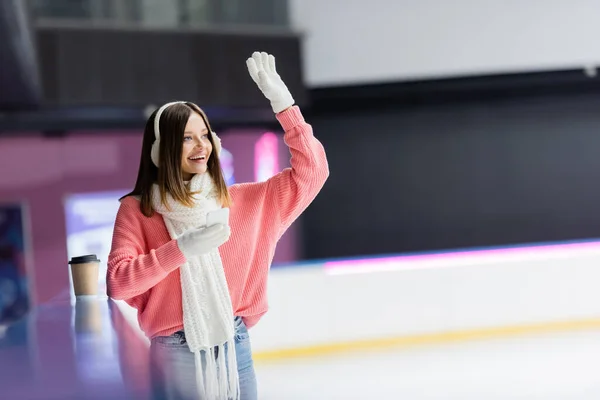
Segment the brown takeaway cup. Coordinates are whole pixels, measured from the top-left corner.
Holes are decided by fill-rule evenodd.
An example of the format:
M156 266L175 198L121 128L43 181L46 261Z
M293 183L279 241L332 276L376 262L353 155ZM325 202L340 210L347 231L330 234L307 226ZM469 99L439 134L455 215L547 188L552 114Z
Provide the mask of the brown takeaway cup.
M73 257L69 263L71 266L71 273L75 296L88 295L97 295L98 291L99 267L99 263L100 261L95 254L88 255Z

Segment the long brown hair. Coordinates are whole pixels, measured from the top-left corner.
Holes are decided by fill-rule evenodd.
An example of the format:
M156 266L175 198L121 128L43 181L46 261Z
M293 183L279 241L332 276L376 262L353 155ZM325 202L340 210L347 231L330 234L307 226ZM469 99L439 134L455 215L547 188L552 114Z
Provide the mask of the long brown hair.
M157 183L161 196L162 203L166 205L167 194L171 195L173 199L187 206L193 206L193 194L184 183L182 176L182 169L181 162L184 133L190 115L195 112L201 116L209 131L212 131L207 117L203 110L195 104L190 102L172 104L162 112L159 123L160 137L159 154L160 168L155 167L151 159L151 149L155 140L154 123L158 109L154 111L147 121L144 132L138 176L133 191L124 196L139 196L141 212L147 217L151 217L154 212L152 205L152 185ZM215 184L220 202L223 207L229 207L231 202L228 190L223 175L219 158L215 151L215 145L212 135L208 135L213 148L207 164L207 171L211 176Z

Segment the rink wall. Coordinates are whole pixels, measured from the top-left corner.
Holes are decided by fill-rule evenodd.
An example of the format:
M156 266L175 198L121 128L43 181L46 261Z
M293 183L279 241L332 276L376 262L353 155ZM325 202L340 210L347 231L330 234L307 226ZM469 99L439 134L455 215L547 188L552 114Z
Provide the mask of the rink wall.
M311 264L292 265L272 270L269 285L270 310L251 331L252 345L256 360L264 360L395 346L434 343L539 332L600 327L600 241L582 242L392 257L363 260L327 261ZM135 311L125 310L131 321L135 321Z
M436 254L392 257L379 259L329 262L272 270L269 284L270 310L251 332L253 349L257 359L265 359L376 347L444 341L521 333L600 326L600 242L585 242Z

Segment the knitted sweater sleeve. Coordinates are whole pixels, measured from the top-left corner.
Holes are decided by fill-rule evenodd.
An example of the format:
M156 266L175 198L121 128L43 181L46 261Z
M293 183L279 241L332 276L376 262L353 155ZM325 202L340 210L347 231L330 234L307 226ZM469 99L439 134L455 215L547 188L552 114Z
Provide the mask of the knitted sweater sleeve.
M156 285L170 273L186 262L185 258L174 239L155 249L147 249L144 232L144 227L140 211L123 201L117 213L113 234L111 251L108 257L107 270L107 293L109 297L118 300L126 300L144 293Z
M281 113L277 114L277 118L285 132L284 140L289 148L291 155L290 163L291 167L284 170L268 180L267 196L275 196L281 224L280 229L281 234L289 227L310 204L320 191L329 175L328 163L324 148L320 142L314 137L312 128L304 119L298 106L294 106Z

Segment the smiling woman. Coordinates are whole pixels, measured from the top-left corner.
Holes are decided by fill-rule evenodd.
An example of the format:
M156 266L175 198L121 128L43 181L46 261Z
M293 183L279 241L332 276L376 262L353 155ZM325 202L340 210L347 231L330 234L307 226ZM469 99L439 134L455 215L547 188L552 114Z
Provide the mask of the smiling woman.
M329 174L324 148L314 136L310 125L306 123L290 92L276 70L274 56L256 52L246 62L250 76L268 100L285 133L284 140L291 152L290 167L263 181L226 186L220 162L221 143L203 111L192 102L177 102L164 104L150 116L145 129L139 172L134 190L122 198L116 219L107 273L107 293L112 299L123 300L138 310L140 327L151 340L152 382L167 392L177 391L181 398L233 399L256 400L257 392L248 328L254 326L267 311L267 281L276 246L280 238L319 193ZM207 220L207 214L229 207L229 216L214 225Z

